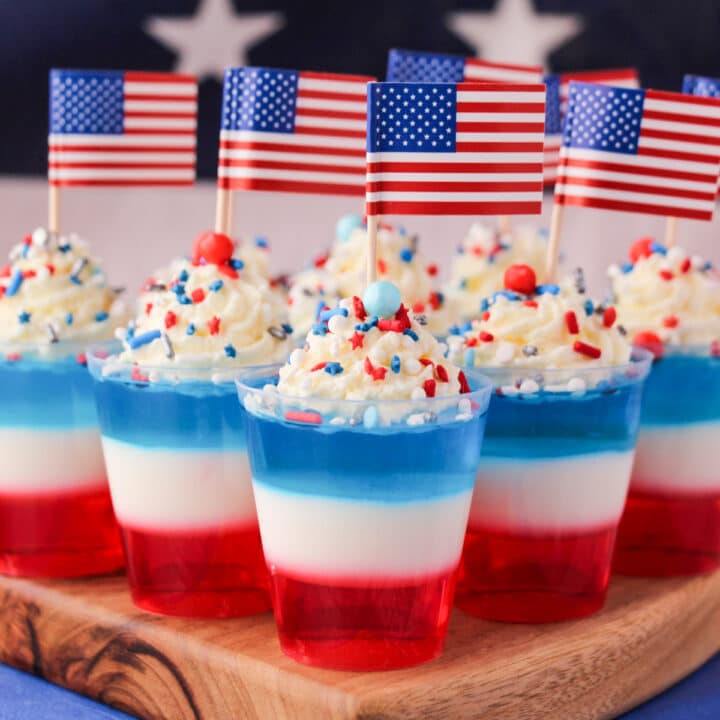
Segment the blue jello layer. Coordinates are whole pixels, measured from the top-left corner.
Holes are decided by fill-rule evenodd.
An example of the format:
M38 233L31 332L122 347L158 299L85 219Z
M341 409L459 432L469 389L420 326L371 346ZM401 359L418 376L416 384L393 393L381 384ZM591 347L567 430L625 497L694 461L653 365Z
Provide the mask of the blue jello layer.
M515 458L525 460L536 458L555 458L602 452L631 450L635 444L641 405L642 383L638 382L605 392L591 391L580 397L573 397L568 393L543 393L535 399L498 395L492 396L483 448L483 457Z
M468 421L409 428L378 429L374 432L353 431L287 423L277 418L247 414L248 448L254 479L276 490L300 494L377 502L398 503L433 499L469 490L473 487L479 459L485 416L477 416Z
M654 362L652 371L646 383L643 401L641 420L642 425L670 425L716 421L720 420L720 358L693 356L668 355Z
M97 420L91 378L85 366L77 362L74 357L50 361L42 361L26 358L13 362L0 359L0 387L2 391L2 401L0 405L0 427L46 429L85 428L97 425Z
M179 386L140 384L110 378L95 381L95 394L102 435L130 444L149 448L206 449L245 449L245 411L239 403L234 384L184 383Z

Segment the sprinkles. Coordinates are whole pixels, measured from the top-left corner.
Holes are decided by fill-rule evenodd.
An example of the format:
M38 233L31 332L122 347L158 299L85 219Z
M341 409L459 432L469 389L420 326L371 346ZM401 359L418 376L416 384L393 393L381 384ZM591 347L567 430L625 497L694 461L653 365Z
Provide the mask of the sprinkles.
M161 337L161 330L151 330L136 336L129 339L128 343L130 348L134 350L153 342Z

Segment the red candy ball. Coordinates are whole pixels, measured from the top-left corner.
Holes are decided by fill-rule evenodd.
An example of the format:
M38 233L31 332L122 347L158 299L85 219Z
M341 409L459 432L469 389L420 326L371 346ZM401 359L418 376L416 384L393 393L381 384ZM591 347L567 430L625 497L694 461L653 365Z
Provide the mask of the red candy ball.
M656 241L651 237L644 237L635 241L631 246L629 252L629 256L632 263L636 263L641 258L649 257L652 253L651 246Z
M657 358L661 358L664 353L664 346L663 342L658 335L652 332L640 332L635 335L633 339L633 344L648 350Z
M535 290L536 286L536 275L534 271L530 266L523 264L515 264L507 268L504 275L504 287L509 290L528 295L532 294Z
M234 245L231 239L226 235L209 231L203 233L196 238L193 249L193 262L197 264L202 258L208 264L222 265L228 262L232 257L234 250Z

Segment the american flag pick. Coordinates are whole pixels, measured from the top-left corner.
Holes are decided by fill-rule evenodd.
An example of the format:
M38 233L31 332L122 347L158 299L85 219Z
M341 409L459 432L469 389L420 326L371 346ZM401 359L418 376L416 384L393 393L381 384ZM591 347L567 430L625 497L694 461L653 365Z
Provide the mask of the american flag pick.
M196 168L197 79L191 76L163 73L120 71L55 70L50 72L50 121L48 175L50 184L56 186L119 186L134 185L157 186L189 185L194 183Z
M682 92L701 97L707 97L720 98L720 78L715 78L691 75L684 75ZM720 177L718 183L718 193L720 196Z
M715 204L715 193L720 165L720 100L695 97L679 93L603 86L595 84L571 82L555 194L556 203L669 216L711 220Z
M370 77L250 67L226 69L224 82L218 170L218 188L226 190L246 190L363 196L365 190L365 148L367 105L367 84Z
M492 83L385 83L369 84L367 152L367 214L461 215L498 214L539 214L542 205L543 137L545 110L545 86L540 84Z

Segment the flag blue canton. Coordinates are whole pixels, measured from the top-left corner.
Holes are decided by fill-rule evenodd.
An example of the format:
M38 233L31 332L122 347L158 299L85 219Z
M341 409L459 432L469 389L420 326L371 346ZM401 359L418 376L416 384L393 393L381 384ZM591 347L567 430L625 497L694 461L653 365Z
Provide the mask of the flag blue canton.
M624 154L637 154L640 129L645 94L643 90L628 89L584 83L571 82L569 91L567 113L563 134L563 145L567 147L584 148L600 151Z
M682 91L683 93L706 97L720 97L720 79L707 77L689 75L685 75L683 81L683 86Z
M123 72L109 72L61 70L52 70L50 74L50 132L54 134L105 134L114 135L123 133Z
M545 135L559 134L562 130L561 103L560 88L560 78L556 75L546 75L543 80L546 86L546 102Z
M455 152L457 90L454 84L432 83L415 84L391 83L371 83L369 87L368 102L368 152Z
M295 117L299 75L297 71L246 67L225 70L222 110L222 130L242 130L293 134L295 127Z
M392 49L388 55L387 82L436 82L457 83L463 81L464 73L465 59L460 56Z

